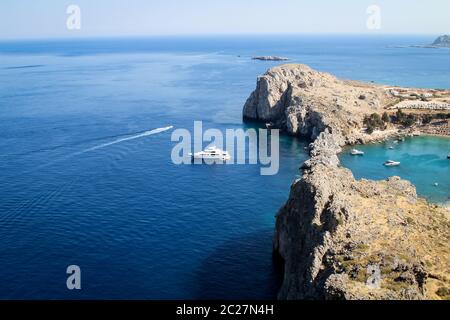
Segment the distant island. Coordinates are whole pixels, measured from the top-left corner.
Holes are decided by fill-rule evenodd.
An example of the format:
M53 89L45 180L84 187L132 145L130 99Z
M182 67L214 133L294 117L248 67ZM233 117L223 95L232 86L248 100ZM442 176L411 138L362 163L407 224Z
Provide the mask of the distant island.
M253 60L270 61L288 61L289 59L289 58L277 56L256 56L252 57Z
M433 42L432 46L439 47L450 47L450 35L443 35L439 37Z
M446 48L450 48L450 35L442 35L437 38L433 43L429 44L425 44L407 45L390 45L386 47L390 48L428 48L435 49Z

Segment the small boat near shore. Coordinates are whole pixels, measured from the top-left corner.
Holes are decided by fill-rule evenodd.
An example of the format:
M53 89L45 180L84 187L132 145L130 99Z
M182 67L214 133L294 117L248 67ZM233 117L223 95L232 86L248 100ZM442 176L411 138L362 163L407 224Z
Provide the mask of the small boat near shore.
M364 152L356 149L352 149L350 153L352 154L350 155L358 156L356 155L360 156L364 155Z
M209 147L203 151L191 154L193 153L188 154L192 157L193 161L194 159L198 159L216 161L223 161L230 160L230 154L226 151L220 149L214 146L210 147Z
M384 166L391 167L395 166L399 166L401 163L396 161L390 160L386 161L386 163L385 161Z

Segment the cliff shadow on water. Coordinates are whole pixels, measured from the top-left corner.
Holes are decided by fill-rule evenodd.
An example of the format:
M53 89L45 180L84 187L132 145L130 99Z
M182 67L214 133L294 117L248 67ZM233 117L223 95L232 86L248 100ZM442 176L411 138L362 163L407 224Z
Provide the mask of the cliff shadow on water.
M198 269L198 272L194 278L197 281L193 284L196 299L268 299L266 300L276 299L278 291L281 288L283 273L282 267L273 256L272 249L273 229L268 228L260 231L227 241L211 252ZM267 261L272 261L272 263L267 263Z

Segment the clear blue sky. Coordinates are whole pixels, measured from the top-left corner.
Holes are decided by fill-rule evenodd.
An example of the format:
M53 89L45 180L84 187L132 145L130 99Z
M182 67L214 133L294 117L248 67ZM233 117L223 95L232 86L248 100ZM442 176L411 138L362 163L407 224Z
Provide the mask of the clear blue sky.
M99 0L0 0L0 39L108 36L186 34L228 34L251 33L355 33L436 34L450 33L450 0L286 0ZM66 27L66 7L71 4L79 5L82 11L82 29L75 31L68 31ZM376 31L367 29L366 24L367 17L366 8L374 3L381 7L381 30Z

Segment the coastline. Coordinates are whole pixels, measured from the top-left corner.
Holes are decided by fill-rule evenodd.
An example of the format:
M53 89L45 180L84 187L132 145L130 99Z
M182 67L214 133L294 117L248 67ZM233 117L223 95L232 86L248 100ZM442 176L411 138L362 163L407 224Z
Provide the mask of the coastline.
M421 136L426 136L435 137L447 139L450 139L450 135L435 134L429 133L422 133Z
M288 201L277 214L274 242L274 252L284 265L284 279L278 297L284 299L440 299L435 288L450 288L450 282L445 275L429 278L428 274L437 274L450 267L450 256L446 251L442 252L436 235L449 233L448 211L417 196L415 187L409 182L394 176L383 181L356 180L350 170L341 166L338 154L347 146L381 142L390 138L411 135L407 130L395 129L368 134L361 131L362 115L379 110L390 101L382 87L368 84L340 80L328 74L317 72L306 66L290 64L274 68L258 79L257 87L245 104L243 113L244 119L252 119L266 122L270 121L292 135L310 137L310 159L304 162L302 178L294 180ZM380 275L373 279L373 272Z
M447 226L449 215L447 209L437 204L430 204L425 198L417 196L414 185L397 177L380 180L355 179L350 170L341 166L339 160L331 161L344 147L354 145L349 143L342 145L336 142L340 139L326 130L314 141L311 150L311 158L304 167L302 179L293 184L289 200L277 215L274 249L289 270L285 274L285 280L279 294L279 299L347 299L352 300L383 299L393 300L406 299L439 299L431 291L434 286L442 286L441 282L436 285L433 279L428 279L427 274L441 270L442 266L425 268L421 255L430 254L436 246L418 234L425 231L414 230L414 225L428 214L445 217L444 224L439 233L444 234L449 231ZM396 259L406 261L401 277L410 280L398 287L389 285L397 275ZM418 252L420 245L408 239L408 247L395 243L402 240L397 238L400 231L418 238L427 245ZM370 282L370 270L385 270L383 277L379 276L374 287ZM388 227L380 227L381 221L385 220L390 221L393 210L401 213L397 222L390 222ZM292 265L293 261L298 260L300 255L304 265ZM448 256L438 255L448 264ZM346 261L352 262L351 268L346 268ZM357 268L358 274L352 276L353 268ZM298 247L303 247L302 253L298 253ZM391 257L387 261L378 257ZM393 193L396 204L392 205ZM300 226L298 230L292 229L293 226ZM364 252L360 252L358 248L364 248ZM368 251L370 259L366 263ZM317 233L318 225L322 231ZM406 285L406 289L399 289Z
M390 140L394 140L399 137L408 137L412 139L430 136L428 137L440 138L445 139L450 141L450 136L442 135L423 134L420 136L416 136L408 135L404 134L394 134L386 136L383 140L374 140L361 144L348 144L342 147L342 150L337 154L339 158L346 151L359 145L361 146L368 145L372 145L381 144L389 141ZM435 205L440 207L450 212L450 200L441 202L431 201L427 198L423 196L418 195L417 197L425 201L431 205ZM352 170L345 166L342 167ZM365 178L361 178L363 179L358 180L365 180ZM414 185L413 183L410 184Z

